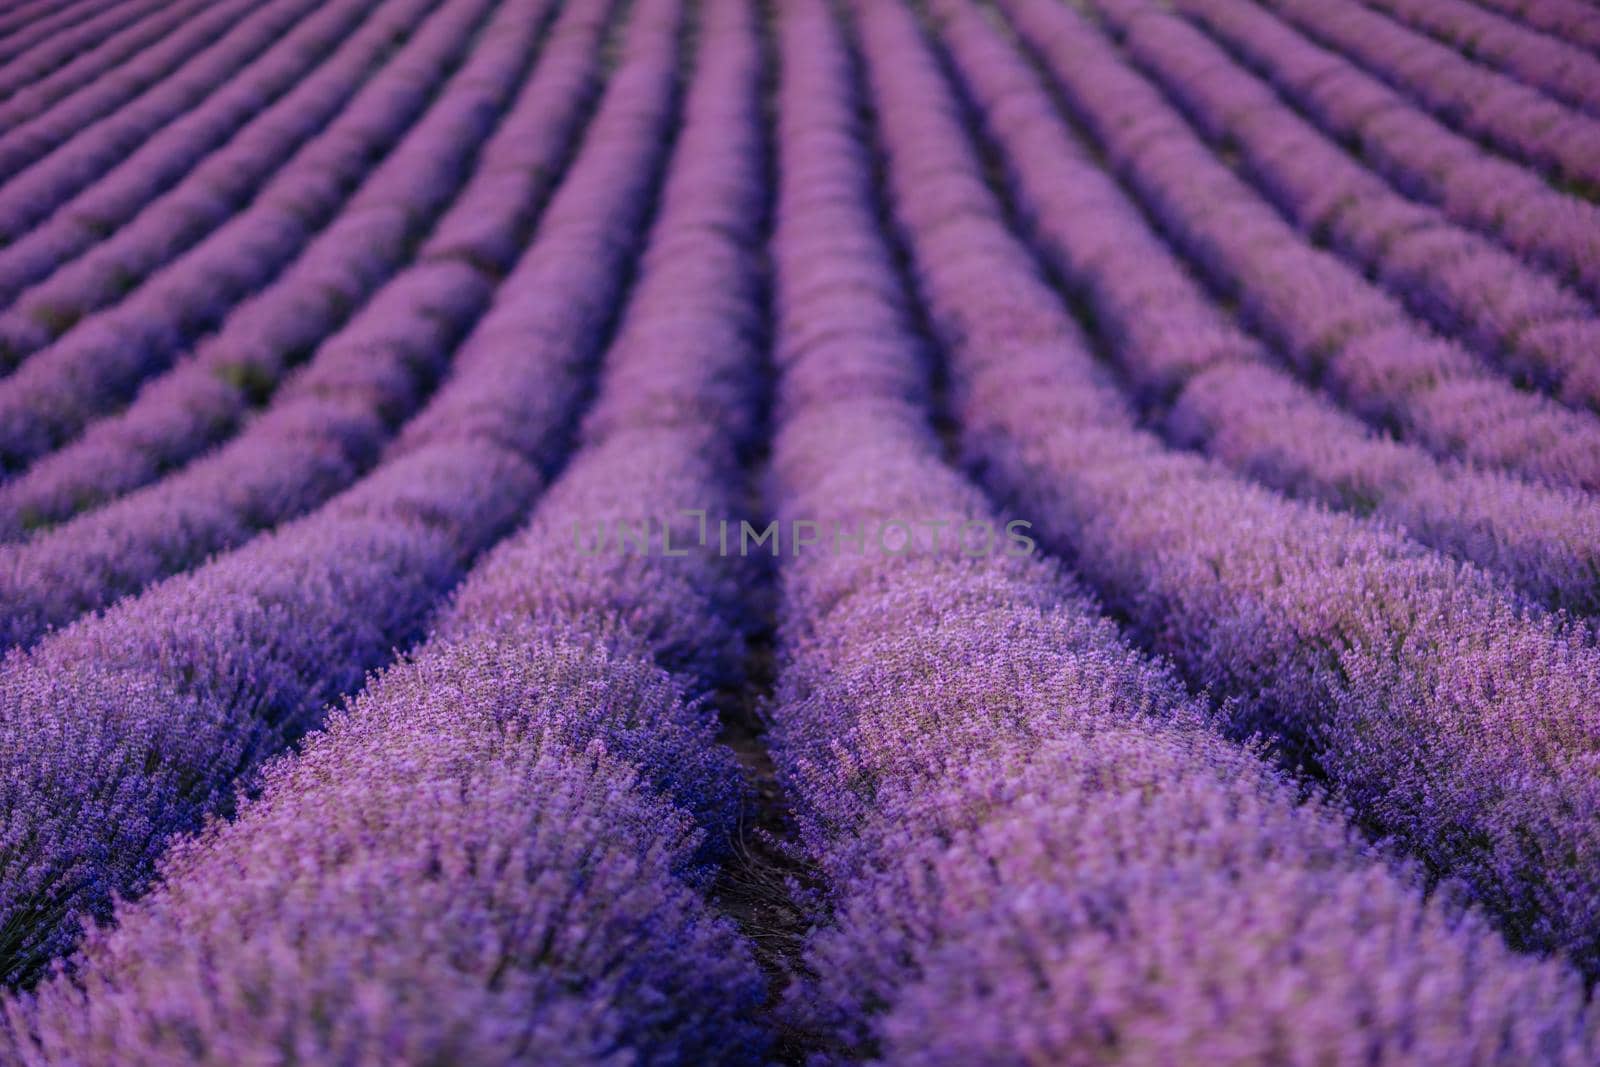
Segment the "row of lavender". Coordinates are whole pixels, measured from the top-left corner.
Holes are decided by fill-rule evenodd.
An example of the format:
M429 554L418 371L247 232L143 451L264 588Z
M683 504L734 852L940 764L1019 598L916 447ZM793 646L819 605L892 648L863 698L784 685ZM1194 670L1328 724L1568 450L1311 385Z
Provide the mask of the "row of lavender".
M1544 90L1564 102L1593 113L1600 113L1600 58L1559 37L1536 32L1514 20L1496 14L1465 0L1371 0L1372 6L1402 18L1407 23L1479 61L1489 63L1527 84ZM1531 3L1527 12L1541 28L1552 28L1562 35L1571 34L1592 47L1600 42L1591 18L1568 29L1562 27L1565 3Z
M1481 6L1526 23L1529 27L1562 37L1591 49L1600 49L1600 26L1595 23L1592 12L1584 0L1479 0Z
M1483 323L1486 345L1502 340L1509 331L1516 331L1523 347L1530 349L1534 362L1554 363L1570 370L1575 362L1574 353L1581 352L1587 338L1585 324L1575 321L1576 309L1557 292L1539 291L1538 279L1531 280L1535 292L1515 306L1496 309L1495 321ZM125 244L118 255L116 249L102 250L109 253L58 278L51 291L65 289L65 297L58 302L49 292L38 294L24 320L37 313L48 319L63 315L68 322L81 313L82 294L73 297L73 290L86 290L90 305L107 298L107 291L133 284L146 266L135 254L131 262ZM1450 280L1456 287L1448 296L1458 310L1484 318L1484 314L1472 306L1461 290L1491 266L1477 263L1472 270L1458 270ZM176 241L169 227L156 226L158 247L171 249ZM94 492L66 494L58 486L55 496L57 511L62 499L96 500ZM38 340L29 340L26 335L37 332L37 323L29 321L20 327L23 336L17 342L27 348ZM191 218L188 232L202 232L211 220ZM19 514L34 516L35 502L24 504ZM1590 386L1580 382L1578 396ZM20 203L31 203L33 198L21 198ZM1388 218L1391 227L1396 220Z
M210 189L214 200L226 204L250 193L252 177L277 163L342 105L392 37L410 27L403 10L363 21L371 6L334 5L306 21L191 110L143 139L119 161L87 171L71 164L73 154L90 161L115 145L113 124L98 123L67 144L65 151L25 170L3 188L6 246L0 270L0 291L7 303L142 212L192 170L200 168L204 176L188 176L186 187ZM166 236L175 250L183 248L183 230L172 230Z
M25 53L39 56L32 61L35 70L46 70L69 61L95 41L135 19L142 9L138 4L108 4L94 0L34 0L8 5L0 17L0 59L11 60ZM9 78L3 90L7 94L26 79L20 75ZM35 52L47 39L52 45L51 52L40 54Z
M261 1057L283 1047L322 1063L383 1056L401 1062L599 1062L633 1054L649 1062L759 1061L764 1041L752 1020L764 983L732 925L714 915L701 893L740 806L736 763L713 743L714 720L699 697L738 668L740 582L731 562L710 557L591 555L574 546L570 527L580 519L672 511L686 499L723 508L735 497L740 451L750 444L759 296L752 286L762 204L757 42L753 9L738 0L714 0L699 11L697 73L657 224L575 457L523 530L477 566L439 618L429 641L377 679L297 755L273 764L239 818L180 846L168 861L162 889L121 912L116 930L95 935L76 972L9 1006L13 1049L23 1062L142 1063ZM541 347L583 346L616 287L590 273L589 315L543 286L600 252L599 272L620 277L624 252L600 253L637 225L650 161L637 155L666 131L681 6L676 0L645 0L634 8L620 65L582 153L531 250L504 286L514 303L482 326L483 346L454 381L496 382L531 327ZM575 397L538 398L553 381L520 372L521 394L496 394L499 433L519 432L518 411L543 407L551 433ZM464 420L448 432L496 432Z
M1409 196L1438 205L1450 218L1498 235L1517 253L1543 263L1579 284L1591 299L1600 297L1600 206L1552 187L1545 179L1432 117L1406 96L1337 52L1319 46L1250 0L1173 0L1172 6L1206 27L1220 42L1274 85L1286 98Z
M199 3L120 5L59 35L36 31L18 36L16 51L9 54L3 84L7 94L0 118L7 133L22 126L47 139L34 149L47 147L52 139L74 131L62 122L68 115L90 123L128 98L126 93L150 87L170 65L243 13L243 6L228 7L194 34L185 34L175 41L166 40L185 20L204 12ZM138 60L139 53L147 48L156 52L153 58ZM136 70L125 73L119 68L137 59ZM41 113L59 104L55 119ZM21 160L31 158L20 143L12 151L22 150Z
M1145 89L1119 73L1114 64L1093 65L1092 54L1104 54L1107 50L1104 40L1095 41L1082 30L1069 26L1069 20L1060 14L1042 12L1046 5L1034 5L1041 9L1034 21L1034 42L1045 55L1046 61L1059 76L1075 104L1083 104L1082 113L1097 132L1113 130L1111 125L1099 125L1102 121L1093 98L1095 91L1106 91L1106 97L1119 96L1124 101L1137 101L1142 107L1142 116L1159 109ZM1111 14L1123 29L1130 30L1134 52L1153 62L1152 57L1177 64L1195 59L1205 64L1205 77L1222 77L1217 73L1222 69L1213 53L1207 65L1204 44L1188 32L1182 32L1167 16L1140 5L1108 5L1102 2L1101 10ZM1592 706L1592 696L1572 703L1573 715L1570 720L1556 716L1533 752L1558 766L1558 774L1572 782L1579 782L1584 774L1593 774L1590 765L1594 759L1594 742L1589 735L1589 719L1583 710ZM1210 395L1212 413L1205 413L1200 420L1200 434L1202 438L1209 434L1223 435L1235 444L1234 460L1249 462L1253 452L1255 461L1273 464L1276 459L1272 450L1261 450L1258 445L1249 445L1250 429L1240 433L1240 419L1261 394L1252 389L1249 395L1236 391L1230 404L1217 391ZM1522 876L1522 880L1536 880L1548 894L1558 877L1542 867L1564 864L1584 865L1591 864L1592 848L1577 845L1574 849L1545 845L1531 849L1531 869ZM1275 438L1275 445L1282 449L1289 435L1302 430L1293 419L1293 414L1303 414L1307 406L1296 401L1297 412L1286 411L1262 414L1258 412L1245 421L1246 427L1251 418L1259 426L1269 423ZM1547 806L1557 819L1565 819L1575 812L1580 819L1590 819L1594 800L1582 801L1563 812L1563 805L1569 801L1553 801L1553 797L1535 801L1540 806ZM1307 462L1311 457L1307 454L1301 458L1302 473L1278 467L1277 476L1266 479L1293 490L1293 482L1309 474L1315 477L1315 462ZM1094 251L1083 245L1078 251L1078 278L1088 276L1088 286L1096 285L1093 275L1099 264L1091 264L1088 258ZM1392 622L1398 633L1405 633L1406 649L1413 648L1413 643L1420 643L1414 617L1403 617L1402 621ZM1586 907L1583 902L1592 898L1592 889L1579 889L1574 886L1567 904L1580 918ZM1179 402L1178 421L1193 417L1201 405L1194 405L1190 394ZM1493 758L1500 774L1513 773L1514 763L1506 763L1510 753L1502 753L1501 757ZM1517 702L1517 690L1498 686L1499 692L1493 695L1510 704ZM1538 688L1530 689L1530 696L1522 697L1527 710L1534 710L1533 703L1545 695ZM1502 496L1493 508L1501 511L1501 515L1509 515L1509 507L1514 507L1511 496ZM1442 706L1458 718L1461 711L1458 693ZM1251 122L1261 122L1263 115L1273 115L1269 107L1259 107L1250 117ZM1408 516L1405 509L1389 509L1391 513L1410 521L1419 516L1414 511ZM1182 81L1184 93L1195 94L1195 77ZM1433 510L1441 515L1445 514L1439 507L1452 507L1447 498L1438 498ZM1506 864L1499 864L1495 877L1507 877L1510 872ZM1549 680L1540 681L1537 669L1529 675L1535 685L1549 685ZM1468 645L1464 651L1482 656L1485 647ZM1531 841L1516 842L1513 848L1528 849ZM1535 789L1549 797L1548 785L1536 785ZM1585 576L1580 569L1568 572L1581 581ZM1550 944L1547 934L1536 939L1536 944ZM1327 459L1322 460L1323 469L1332 470L1334 465ZM1427 539L1427 523L1419 523L1424 539ZM1186 58L1178 59L1178 48L1186 49ZM1371 454L1371 468L1376 472L1376 454ZM1349 464L1341 459L1337 465L1349 471ZM1358 745L1358 737L1350 737L1348 745ZM1178 91L1179 78L1173 78L1173 91ZM1114 111L1102 105L1105 115L1115 115ZM1186 412L1181 407L1190 402L1190 410ZM1474 670L1482 670L1483 664L1474 664ZM990 109L986 114L993 115L999 109ZM1584 950L1578 949L1579 958L1584 958ZM1552 664L1552 674L1561 670ZM1237 445L1246 445L1245 451L1238 450ZM1429 789L1438 789L1435 785L1423 785ZM1375 744L1369 736L1365 744ZM1378 503L1382 507L1382 497L1379 493ZM1261 466L1252 471L1259 475ZM1475 883L1482 885L1480 878L1475 878ZM1397 474L1398 470L1392 469L1389 474ZM1072 258L1067 247L1067 259ZM1036 181L1033 189L1040 189ZM1491 628L1485 623L1485 631Z
M280 90L299 75L305 55L293 55L309 45L312 59L350 25L352 12L344 11L333 34L323 27L331 16L309 17L313 11L305 6L268 4L260 6L205 49L162 77L145 92L123 85L124 100L111 115L98 122L72 125L73 116L60 120L70 136L41 159L11 175L7 182L3 232L9 235L45 216L86 182L122 160L136 147L147 156L144 174L156 185L185 170L189 160L181 157L165 169L150 165L146 142L157 130L167 139L174 128L182 129L190 145L205 144L206 130L196 127L195 114L211 118L220 104L247 109L257 102L253 99L238 100L236 70L260 63L260 68L244 70L255 92ZM295 25L302 18L321 30L308 41L305 29ZM294 43L294 51L285 48L285 39Z
M477 142L440 131L445 116L435 107L431 137L405 132L439 78L429 65L457 47L466 28L443 7L389 63L373 71L398 34L410 33L428 10L427 0L412 0L379 13L324 66L188 175L183 183L138 211L136 221L94 248L30 292L120 290L233 215L254 183L270 176L287 156L289 163L262 192L267 204L328 177L347 187L369 178L367 191L357 191L346 211L272 285L239 305L218 330L187 352L181 338L172 373L154 377L124 412L92 422L72 444L49 454L3 488L8 518L0 535L12 541L141 485L226 436L248 410L269 396L284 374L361 301L408 250L429 216L415 214L395 194L414 181L403 169L420 161L418 194L437 206L456 190L463 150ZM98 217L101 192L118 201L122 187L136 185L141 161L131 158L132 181L120 167L28 237L0 253L31 257L35 236L48 248L58 241L57 222L73 232L76 212ZM384 163L369 172L337 147L363 128L376 125L401 139ZM458 118L478 127L490 119L484 105L493 102L458 78ZM429 139L445 151L443 167L430 162ZM323 129L347 102L351 110ZM369 145L377 153L390 146L381 141ZM165 276L184 269L182 259Z
M132 30L120 35L115 50L104 45L85 59L93 62L73 65L28 85L0 105L0 120L6 125L0 137L0 173L9 178L102 119L124 124L121 113L129 103L133 118L177 115L187 94L170 92L165 83L184 72L190 62L207 62L213 78L226 75L229 69L214 62L218 52L245 43L244 59L271 39L254 34L260 23L278 17L273 11L252 13L250 5L238 3L204 4L187 2L155 8L154 17L139 22ZM180 89L187 79L176 77Z
M1174 242L1199 263L1240 306L1242 315L1278 346L1302 374L1320 383L1356 412L1447 458L1461 457L1532 479L1593 490L1600 482L1600 421L1512 387L1466 350L1425 330L1393 299L1334 254L1312 247L1266 200L1216 158L1156 91L1128 72L1100 34L1062 19L1050 31L1055 57L1073 56L1056 64L1072 88L1072 110L1103 144L1110 165L1136 190Z

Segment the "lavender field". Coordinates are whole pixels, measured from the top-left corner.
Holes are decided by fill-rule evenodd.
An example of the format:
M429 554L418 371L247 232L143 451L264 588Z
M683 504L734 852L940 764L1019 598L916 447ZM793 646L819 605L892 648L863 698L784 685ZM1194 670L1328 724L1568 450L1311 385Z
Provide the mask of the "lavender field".
M0 0L0 1067L809 1064L1442 1067L1600 1064L1600 16L1594 0Z

